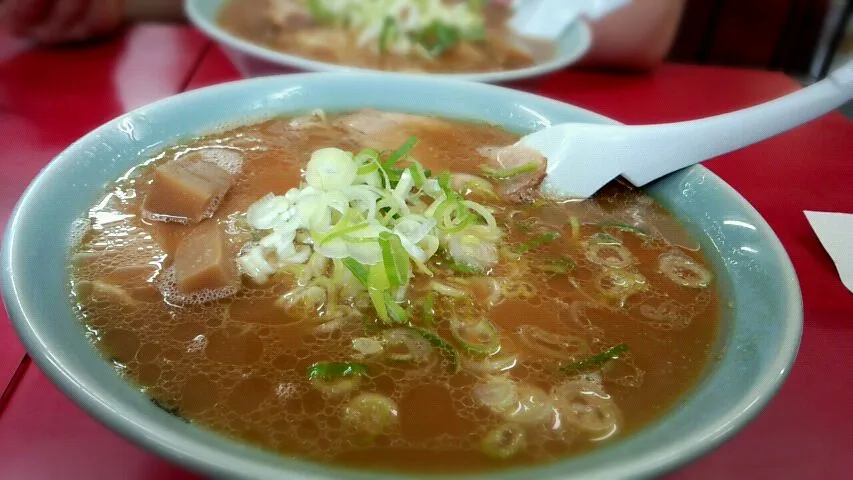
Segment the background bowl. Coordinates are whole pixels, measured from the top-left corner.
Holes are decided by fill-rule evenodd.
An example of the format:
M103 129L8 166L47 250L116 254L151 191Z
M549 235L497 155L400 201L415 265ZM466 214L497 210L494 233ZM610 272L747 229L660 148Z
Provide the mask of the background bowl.
M242 39L220 28L217 23L217 15L223 3L230 0L185 0L185 11L190 21L199 29L222 46L226 54L244 76L251 77L273 74L296 70L322 72L364 72L377 70L364 69L319 61L280 52ZM566 67L576 62L587 52L591 44L591 34L587 24L580 20L573 23L556 42L555 54L551 59L526 68L494 72L447 74L393 73L397 75L425 75L491 83L504 82L543 75Z
M213 475L254 478L292 478L378 479L384 475L335 468L297 459L284 458L230 440L181 421L154 406L144 395L123 381L85 338L83 329L70 310L67 285L68 235L72 225L103 193L104 187L147 155L192 135L281 114L304 112L314 108L338 111L367 107L487 121L521 133L558 122L613 122L597 114L549 99L489 85L424 77L355 74L303 74L247 80L203 89L172 97L121 116L88 134L54 159L29 186L12 215L3 247L3 295L11 319L33 359L52 381L79 405L115 431L165 457L193 469ZM776 392L796 355L802 327L802 303L795 273L779 240L756 211L726 183L699 165L657 180L648 191L673 212L700 241L718 275L723 321L715 358L698 383L667 415L638 432L584 455L543 466L483 475L490 479L606 478L648 477L669 470L714 447L750 420Z

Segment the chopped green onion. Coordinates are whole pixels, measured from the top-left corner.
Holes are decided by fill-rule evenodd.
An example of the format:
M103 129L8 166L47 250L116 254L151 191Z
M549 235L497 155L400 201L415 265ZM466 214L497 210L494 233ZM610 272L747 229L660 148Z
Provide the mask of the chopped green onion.
M362 222L354 225L343 227L337 227L335 228L325 236L317 242L319 245L323 245L334 239L347 236L350 234L366 228L371 225L367 222ZM338 222L338 226L349 222L345 219Z
M425 170L420 162L413 160L413 163L408 168L412 176L413 182L416 187L421 188L424 184L428 175L426 170Z
M434 217L437 221L438 228L447 233L454 233L460 231L474 223L476 218L471 214L463 201L457 197L444 199L435 211Z
M517 454L525 449L527 445L525 430L521 426L514 424L504 424L488 432L482 439L480 443L480 448L482 452L491 457L499 459L507 459Z
M590 244L607 245L621 245L622 242L614 236L607 233L599 232L601 233L597 233L590 238Z
M449 171L443 171L438 175L437 179L439 186L445 195L449 199L454 199L458 198L458 194L452 189L451 184L451 175Z
M468 8L476 12L482 13L484 10L488 1L489 0L467 0Z
M391 324L391 320L388 314L387 308L383 291L373 289L369 289L368 293L378 317L384 324L389 325Z
M470 353L480 355L491 355L500 351L500 337L497 329L488 319L482 319L474 323L465 322L457 319L452 319L450 326L451 333L462 348Z
M390 154L382 163L386 169L393 167L401 160L408 155L418 142L417 137L411 136L404 144Z
M431 331L415 327L409 327L432 345L440 350L448 361L450 365L452 373L457 373L460 368L459 355L452 345L437 334Z
M455 298L465 298L470 297L470 293L462 290L458 288L436 281L432 281L430 284L430 288L437 293L441 295L450 297Z
M318 362L310 366L307 370L308 380L348 377L358 375L363 375L368 372L368 368L366 364L347 362Z
M363 286L368 287L369 285L369 270L367 267L351 257L347 257L342 259L343 265L347 267L353 275Z
M354 157L354 161L359 165L363 165L369 163L379 161L380 157L380 152L373 148L366 148L357 153Z
M376 171L380 168L379 161L380 156L378 151L375 149L369 148L361 151L353 157L357 167L357 175L365 175Z
M380 262L371 266L369 270L368 283L368 292L379 319L385 324L390 324L391 322L385 301L384 293L390 286L388 278L383 264Z
M430 291L426 296L424 301L423 308L423 324L428 327L432 327L434 324L434 319L435 313L434 308L435 296L435 292Z
M557 232L547 232L543 234L519 245L513 248L513 252L520 254L528 251L544 244L555 240L559 238L560 234Z
M392 297L389 291L384 291L384 299L388 312L389 317L393 322L403 324L408 324L409 321L408 314Z
M380 168L379 164L375 162L371 162L358 167L357 171L357 175L366 175L372 173L376 171Z
M331 14L325 8L322 4L322 0L308 0L308 6L309 12L312 18L318 23L325 23L330 21L333 19Z
M515 227L522 232L528 232L532 230L536 224L535 220L529 219L525 219L514 223Z
M575 216L571 216L569 222L571 229L572 238L575 240L578 240L580 236L580 230L581 226L580 223L579 218Z
M567 373L573 373L593 367L597 367L602 365L611 360L617 359L629 350L626 344L619 344L599 354L589 358L560 367L560 371Z
M484 24L480 24L471 27L467 29L460 32L461 38L464 40L472 42L483 42L486 38L486 30Z
M489 177L495 179L508 179L518 175L534 172L540 168L539 164L535 162L531 162L514 167L508 168L494 168L487 165L481 165L480 167L484 174Z
M570 257L567 256L563 258L543 263L535 266L540 271L548 273L563 274L572 271L576 266L576 262Z
M407 284L409 279L410 267L408 254L402 245L399 237L395 234L388 232L380 232L378 240L388 281L391 288L396 288Z
M379 41L379 54L386 54L392 41L392 37L397 35L397 24L394 18L388 15L384 20L380 34Z
M460 41L461 37L459 30L451 26L445 24L438 21L434 21L419 33L417 40L427 51L431 56L435 57L439 56L456 45Z
M616 221L607 221L599 223L597 226L603 230L609 229L613 229L634 234L640 236L646 236L649 234L641 228L625 223Z
M447 267L451 270L457 273L467 275L477 275L482 273L482 271L476 268L466 265L451 261L447 263Z

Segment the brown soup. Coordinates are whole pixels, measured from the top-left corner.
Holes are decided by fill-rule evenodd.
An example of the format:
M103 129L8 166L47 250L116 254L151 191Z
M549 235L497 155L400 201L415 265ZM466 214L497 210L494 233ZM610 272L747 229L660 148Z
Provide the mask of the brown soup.
M361 110L355 113L275 119L197 138L173 147L129 170L88 213L89 225L72 251L71 279L73 304L91 339L121 374L169 413L222 434L276 452L340 465L415 473L480 471L547 462L571 456L628 435L662 416L694 383L707 363L718 327L718 294L700 248L662 207L641 191L615 182L590 200L557 202L541 198L535 190L543 165L528 151L519 164L510 162L516 135L490 125ZM207 203L179 200L173 207L190 213L171 217L155 189L173 188L172 197L214 199ZM313 223L289 236L275 237L310 209ZM262 275L246 259L255 248L275 271ZM402 192L403 206L395 203L389 185ZM350 196L343 206L329 199L345 193ZM402 246L404 237L421 250Z
M399 34L411 39L412 48L406 47L398 51L388 46L388 51L378 45L381 39L362 40L360 30L348 29L339 22L325 21L308 7L312 3L298 0L229 0L218 15L218 24L228 32L252 42L281 52L324 62L379 70L444 73L463 73L497 71L523 68L548 59L553 53L553 46L548 42L520 37L511 33L505 25L509 15L508 8L491 3L484 7L482 14L483 28L477 38L454 38L455 33L439 34L443 38L451 37L446 47L439 46L440 52L430 53L420 46L415 33ZM436 47L435 42L430 39L429 47ZM446 4L467 3L447 1Z

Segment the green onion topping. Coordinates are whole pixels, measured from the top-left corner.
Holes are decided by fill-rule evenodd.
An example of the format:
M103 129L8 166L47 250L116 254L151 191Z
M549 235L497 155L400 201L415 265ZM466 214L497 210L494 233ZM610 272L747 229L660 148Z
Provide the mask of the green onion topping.
M364 265L354 259L350 257L345 257L347 258L342 259L343 264L348 268L353 275L363 286L368 287L369 285L369 269Z
M433 346L439 349L448 361L450 364L452 374L460 370L459 354L453 347L453 346L437 334L431 331L415 327L409 327L414 331L418 333L421 337L425 339Z
M609 361L620 358L624 354L628 352L629 350L626 344L619 344L601 353L589 358L560 367L560 370L565 373L572 373L603 365Z
M487 165L481 165L480 167L484 174L489 177L495 179L508 179L523 174L534 172L539 169L539 164L535 162L531 162L514 167L508 168L494 168Z
M596 225L602 230L613 229L634 234L638 236L647 236L648 234L646 231L640 228L626 223L615 221L608 221L606 222L602 222Z
M348 377L358 375L363 375L368 372L368 368L366 364L347 362L319 362L314 364L307 369L308 380Z
M559 238L561 234L551 231L553 232L547 232L524 243L520 244L513 249L514 252L519 254L527 252L532 249L542 245L549 242L553 241Z
M423 308L423 324L428 327L432 327L434 324L434 319L435 313L434 308L435 296L436 298L435 292L430 291L426 296L424 301Z
M383 262L390 287L397 288L408 283L410 268L409 257L398 236L389 232L381 232L378 240L382 255Z

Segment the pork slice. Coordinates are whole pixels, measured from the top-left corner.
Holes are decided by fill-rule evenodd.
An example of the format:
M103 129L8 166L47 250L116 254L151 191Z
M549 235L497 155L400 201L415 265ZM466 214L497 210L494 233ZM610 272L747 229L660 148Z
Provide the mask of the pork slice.
M149 220L185 223L196 223L213 215L218 205L229 189L232 183L232 175L228 171L212 162L208 161L200 154L190 154L158 166L155 170L152 184L143 204L143 215Z
M283 29L291 29L304 28L314 24L313 18L305 2L294 0L267 0L266 17L273 25Z
M185 237L176 250L173 264L176 287L179 293L192 293L204 290L235 289L240 286L240 278L235 259L231 254L224 230L214 221L204 221Z
M447 123L434 118L395 112L387 112L370 109L364 109L337 118L332 125L346 131L355 142L364 148L376 148L380 150L394 150L406 142L408 138L422 129L430 129L446 127Z
M489 159L489 166L498 169L510 169L533 163L535 167L534 171L520 174L504 179L496 180L498 193L503 197L515 203L529 202L534 200L536 195L535 191L545 177L547 164L546 158L538 151L529 147L521 145L512 145L503 147L485 147L480 149L480 154Z

